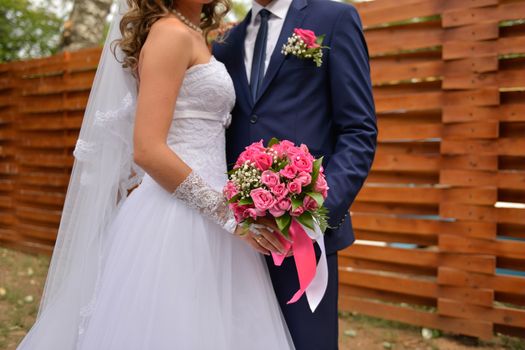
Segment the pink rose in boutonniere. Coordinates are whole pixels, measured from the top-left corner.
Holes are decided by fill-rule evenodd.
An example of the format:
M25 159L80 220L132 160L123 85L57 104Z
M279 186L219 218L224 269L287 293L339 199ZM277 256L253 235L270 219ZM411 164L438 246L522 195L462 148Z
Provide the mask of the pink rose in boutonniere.
M325 35L316 36L313 31L304 29L296 28L294 32L285 45L283 45L282 54L287 55L291 54L301 59L312 59L319 68L322 64L323 50L328 47L322 45Z

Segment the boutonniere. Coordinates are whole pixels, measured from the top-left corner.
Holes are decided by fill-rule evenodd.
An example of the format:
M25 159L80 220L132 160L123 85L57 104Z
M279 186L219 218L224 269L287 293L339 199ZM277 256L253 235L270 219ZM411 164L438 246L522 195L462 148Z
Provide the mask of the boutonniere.
M291 37L289 37L287 43L283 45L282 52L285 56L289 55L293 55L301 59L309 59L313 60L317 67L321 67L322 63L323 52L322 50L330 47L322 46L325 36L325 35L316 36L314 32L310 30L295 28Z

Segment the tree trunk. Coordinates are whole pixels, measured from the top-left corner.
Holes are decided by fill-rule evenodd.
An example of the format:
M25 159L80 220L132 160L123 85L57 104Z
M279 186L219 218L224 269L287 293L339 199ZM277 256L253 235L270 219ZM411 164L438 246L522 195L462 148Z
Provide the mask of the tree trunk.
M105 33L106 23L106 18L110 11L113 0L74 0L74 4L73 9L69 18L64 25L64 31L62 37L61 48L68 51L81 49L82 48L91 47L100 45Z

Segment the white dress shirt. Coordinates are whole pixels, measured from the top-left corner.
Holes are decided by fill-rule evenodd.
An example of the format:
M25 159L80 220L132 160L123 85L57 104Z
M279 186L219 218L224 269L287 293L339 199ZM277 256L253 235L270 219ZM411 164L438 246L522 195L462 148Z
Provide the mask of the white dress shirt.
M279 37L287 14L290 6L292 4L292 0L274 0L265 7L261 6L256 0L252 0L252 11L251 20L246 30L244 57L244 61L247 74L248 82L250 82L253 54L256 39L261 21L258 15L260 11L264 8L270 12L271 14L268 21L268 31L264 72L266 73L273 52L277 43Z

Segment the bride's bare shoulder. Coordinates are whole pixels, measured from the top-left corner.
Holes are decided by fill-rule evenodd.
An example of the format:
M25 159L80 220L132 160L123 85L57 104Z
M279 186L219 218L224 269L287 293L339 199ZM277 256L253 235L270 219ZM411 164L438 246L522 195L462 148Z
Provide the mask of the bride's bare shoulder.
M183 48L191 52L192 41L193 42L191 34L185 25L175 18L171 17L165 17L155 22L151 27L144 45L144 49L155 51L168 51L172 50L179 51Z

